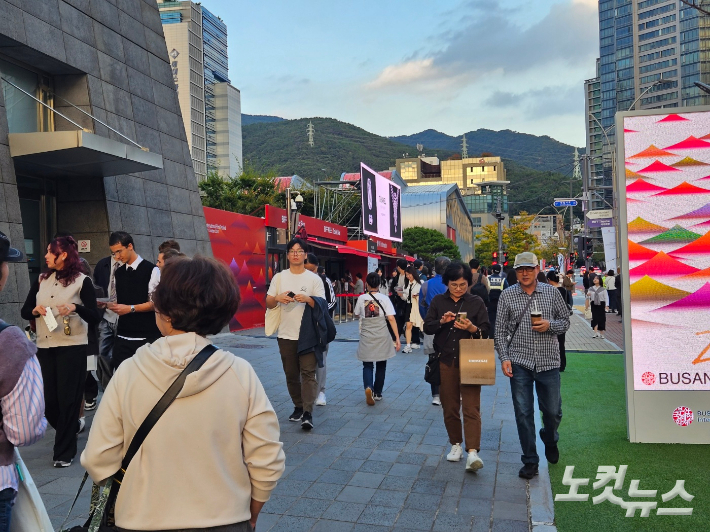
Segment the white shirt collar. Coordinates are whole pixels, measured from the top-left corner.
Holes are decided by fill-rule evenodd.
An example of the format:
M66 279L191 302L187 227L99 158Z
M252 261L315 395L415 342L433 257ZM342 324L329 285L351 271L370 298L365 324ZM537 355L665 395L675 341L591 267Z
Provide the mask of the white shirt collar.
M141 256L139 255L137 255L137 259L131 264L127 264L127 269L130 268L134 270L136 270L139 265L143 260Z

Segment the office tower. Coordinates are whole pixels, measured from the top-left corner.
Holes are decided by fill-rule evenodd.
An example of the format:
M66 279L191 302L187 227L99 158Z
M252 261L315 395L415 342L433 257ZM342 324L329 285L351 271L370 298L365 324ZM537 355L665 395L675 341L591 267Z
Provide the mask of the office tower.
M239 175L242 162L241 109L239 90L232 86L228 74L227 28L223 21L198 3L186 1L159 1L158 5L182 113L185 121L195 173L199 179L204 179L208 171L215 170L223 177Z

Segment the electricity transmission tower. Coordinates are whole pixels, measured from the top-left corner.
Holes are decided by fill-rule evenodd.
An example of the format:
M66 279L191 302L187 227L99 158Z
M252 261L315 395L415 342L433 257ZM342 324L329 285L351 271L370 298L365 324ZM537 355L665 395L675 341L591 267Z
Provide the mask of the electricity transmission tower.
M464 159L468 158L467 145L466 137L464 133L462 140L462 144L461 155L462 159Z
M314 145L314 134L315 130L313 125L311 121L310 120L307 126L307 133L309 144L309 146L313 147Z

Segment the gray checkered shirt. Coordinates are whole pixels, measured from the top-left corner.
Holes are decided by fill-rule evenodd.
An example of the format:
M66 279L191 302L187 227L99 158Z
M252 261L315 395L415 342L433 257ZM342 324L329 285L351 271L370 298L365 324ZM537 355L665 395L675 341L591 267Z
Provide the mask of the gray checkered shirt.
M495 330L495 344L501 361L510 361L514 364L539 372L559 368L560 364L559 346L556 335L566 333L570 325L569 310L559 291L551 285L538 282L532 296L525 293L518 282L503 291L499 299ZM530 310L536 308L542 312L542 318L550 321L550 329L544 333L533 331L530 316ZM508 348L507 346L518 319L522 321ZM534 300L526 312L521 316L531 296Z

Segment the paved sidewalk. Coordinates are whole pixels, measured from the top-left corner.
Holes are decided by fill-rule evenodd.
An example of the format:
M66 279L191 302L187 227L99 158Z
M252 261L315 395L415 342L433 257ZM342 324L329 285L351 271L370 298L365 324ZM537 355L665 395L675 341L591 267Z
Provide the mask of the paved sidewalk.
M299 424L287 422L292 406L287 392L275 339L263 338L263 329L215 337L215 343L250 361L259 376L280 419L287 460L287 471L259 518L258 531L368 531L403 530L462 531L509 531L554 530L554 527L532 526L553 523L550 485L542 444L538 441L541 457L540 476L529 482L519 478L520 451L507 378L499 372L496 385L482 390L482 457L486 466L476 474L465 473L465 462L449 463L445 457L449 449L440 407L431 405L429 386L422 380L425 358L420 349L409 355L399 354L389 362L383 400L371 408L365 404L361 376L361 363L355 359L357 323L338 325L338 338L330 348L327 396L329 405L315 408L315 429L310 433L302 431ZM78 461L66 469L51 468L51 450L54 434L50 429L42 442L23 451L23 455L42 495L55 527L64 519L84 472ZM80 524L87 513L89 490L85 487L69 524ZM84 447L87 435L81 435L80 448Z
M619 315L611 313L607 314L606 324L605 339L592 338L593 333L589 320L584 319L584 290L580 279L577 285L577 289L574 295L574 314L571 318L571 325L566 335L566 351L570 353L579 352L604 353L618 353L623 352L624 348L623 328Z

